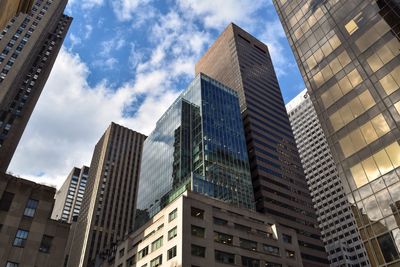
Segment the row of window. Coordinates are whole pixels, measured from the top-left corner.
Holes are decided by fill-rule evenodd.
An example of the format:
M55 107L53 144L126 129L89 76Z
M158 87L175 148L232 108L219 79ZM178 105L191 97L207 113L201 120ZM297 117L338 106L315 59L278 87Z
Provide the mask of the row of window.
M1 199L0 200L0 211L9 211L10 208L14 197L14 194L10 192L4 191ZM38 206L39 200L29 199L24 210L24 211L23 215L27 217L34 217L36 210Z

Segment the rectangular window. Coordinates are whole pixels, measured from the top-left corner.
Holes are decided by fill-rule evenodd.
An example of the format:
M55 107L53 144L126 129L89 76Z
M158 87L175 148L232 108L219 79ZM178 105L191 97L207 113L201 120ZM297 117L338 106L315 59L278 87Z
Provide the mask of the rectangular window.
M25 243L28 236L29 231L24 230L22 229L18 229L16 235L16 236L13 243L14 246L23 247L25 246Z
M139 251L138 256L138 260L142 259L143 258L147 255L148 255L148 246L146 246L146 247Z
M235 255L230 253L225 252L216 250L215 253L215 260L218 262L226 264L235 264Z
M235 229L247 232L251 232L251 227L246 226L241 224L236 224L235 222L234 227Z
M214 241L220 243L228 245L233 245L233 236L231 235L226 234L218 232L214 232Z
M192 243L191 248L191 254L192 256L203 257L204 259L205 255L205 252L206 248L201 246L193 245Z
M41 252L45 253L49 253L50 251L51 246L53 238L53 237L47 235L43 235L39 250Z
M168 240L170 240L177 236L177 227L175 227L169 231L168 232Z
M163 237L161 237L159 238L153 242L152 241L151 250L152 252L156 250L162 246L163 244Z
M398 90L400 86L400 66L399 66L395 68L395 69L385 76L379 81L381 85L385 91L387 95L389 95Z
M380 39L380 37L384 35L386 32L390 30L390 28L386 22L382 19L380 21L373 26L360 37L355 41L355 43L361 52L364 52L366 50L373 44Z
M169 260L175 257L177 253L177 249L175 245L174 247L173 247L167 251L167 260Z
M0 210L5 211L9 211L14 195L15 194L5 191L4 191L2 196L0 200Z
M250 250L257 251L257 242L250 240L240 238L240 247L246 249Z
M25 209L24 212L24 216L30 217L34 217L35 212L38 205L38 201L33 199L29 199Z
M192 207L191 210L191 216L194 217L201 219L204 219L204 210L199 209L194 207Z
M265 244L263 244L263 251L270 254L278 255L280 254L279 251L279 247L274 246Z
M6 264L6 266L4 267L18 267L19 266L18 263L12 262L7 261Z
M265 262L265 267L282 267L282 265L277 263L269 262Z
M292 242L292 237L291 236L286 234L282 234L282 238L285 243L287 243L291 244Z
M286 257L291 259L295 259L295 252L290 250L286 250Z
M161 266L162 264L162 255L159 256L150 261L150 267L154 267Z
M173 210L173 211L169 213L169 222L170 222L176 218L177 216L177 209Z
M136 259L136 255L135 255L131 256L131 257L127 259L126 264L127 267L131 267L135 265L136 262L135 257Z
M219 225L227 225L228 221L226 220L215 217L213 217L214 224Z
M242 266L245 267L260 267L260 261L256 259L251 258L243 256L241 257L242 259Z
M191 232L192 236L201 237L199 238L204 238L205 234L205 230L204 228L193 225L191 225Z

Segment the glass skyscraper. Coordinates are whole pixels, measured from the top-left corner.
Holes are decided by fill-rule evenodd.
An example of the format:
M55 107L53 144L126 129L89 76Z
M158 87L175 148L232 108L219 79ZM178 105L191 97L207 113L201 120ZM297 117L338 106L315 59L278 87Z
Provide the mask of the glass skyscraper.
M348 200L351 205L358 228L372 266L400 266L400 168L400 128L400 2L396 0L355 0L349 1L323 0L273 0L293 50L315 108L330 146Z
M190 85L179 97L158 121L154 130L144 142L136 210L138 220L136 224L140 225L158 212L187 189L230 203L238 207L254 209L254 200L248 159L238 97L236 92L216 81L200 73Z

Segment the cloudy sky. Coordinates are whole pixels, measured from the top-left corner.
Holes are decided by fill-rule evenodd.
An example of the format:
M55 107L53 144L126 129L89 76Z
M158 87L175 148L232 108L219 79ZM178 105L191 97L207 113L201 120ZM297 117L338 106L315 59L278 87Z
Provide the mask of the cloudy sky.
M27 127L9 169L12 173L34 181L60 187L73 166L89 165L94 146L112 120L118 123L145 134L150 133L159 117L194 77L194 64L230 22L234 22L267 44L275 66L286 103L303 89L304 85L271 0L74 0L70 0L65 13L75 18L44 90Z

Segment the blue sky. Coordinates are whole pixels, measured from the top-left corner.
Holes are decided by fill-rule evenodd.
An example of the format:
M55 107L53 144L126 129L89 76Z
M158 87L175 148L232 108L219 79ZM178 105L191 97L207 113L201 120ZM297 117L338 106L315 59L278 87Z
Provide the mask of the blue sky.
M230 22L234 22L267 44L269 48L285 101L288 102L305 87L271 0L91 0L70 0L65 13L75 18L45 88L33 114L9 169L13 173L32 180L53 185L59 187L73 166L89 165L94 146L112 120L144 134L150 133L156 121L194 77L194 64Z

